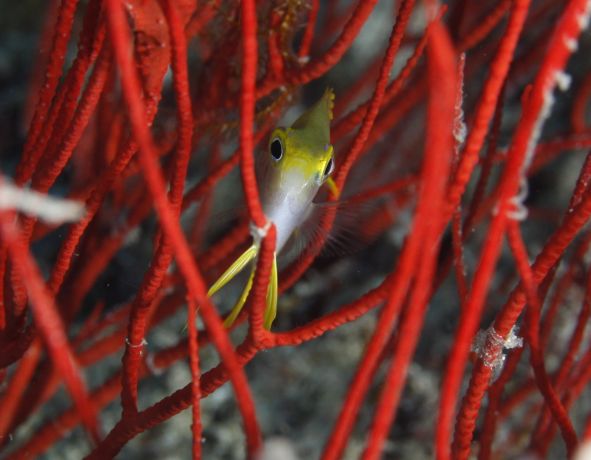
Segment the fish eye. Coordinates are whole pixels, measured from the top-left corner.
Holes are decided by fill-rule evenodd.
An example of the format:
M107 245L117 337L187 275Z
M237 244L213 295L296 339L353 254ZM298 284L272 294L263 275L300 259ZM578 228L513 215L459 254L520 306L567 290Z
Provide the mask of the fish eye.
M331 157L328 162L325 168L324 175L324 177L326 177L332 173L334 169L334 162L332 157Z
M270 145L270 151L271 155L275 161L279 161L282 158L283 154L283 147L282 143L280 139L276 137L272 141Z

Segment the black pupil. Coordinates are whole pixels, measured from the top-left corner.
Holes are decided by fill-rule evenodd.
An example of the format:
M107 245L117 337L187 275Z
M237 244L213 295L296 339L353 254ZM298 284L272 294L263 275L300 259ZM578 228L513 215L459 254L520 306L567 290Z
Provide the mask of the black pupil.
M333 160L334 159L330 158L325 169L324 175L326 176L330 174L332 172L333 164Z
M271 152L272 157L276 160L280 160L282 156L283 151L281 141L278 139L274 139L271 144L270 150Z

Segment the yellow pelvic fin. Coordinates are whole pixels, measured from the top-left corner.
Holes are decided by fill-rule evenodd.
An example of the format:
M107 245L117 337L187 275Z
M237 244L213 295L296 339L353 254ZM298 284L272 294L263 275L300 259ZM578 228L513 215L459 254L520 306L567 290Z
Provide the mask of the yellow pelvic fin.
M253 244L240 255L232 264L216 281L208 290L208 296L212 296L221 289L246 267L245 266L256 258L259 249ZM266 298L266 307L264 315L264 325L265 329L269 330L277 314L278 290L278 275L276 254L274 254ZM224 321L224 326L227 328L231 326L237 318L245 304L253 284L256 269L256 265L253 265L247 282L239 298L229 314Z
M256 257L258 250L258 248L253 244L240 255L232 264L216 281L209 289L207 294L209 298L222 288L244 269L244 267Z
M234 322L240 313L248 297L250 291L252 287L256 268L256 266L253 266L248 280L246 285L237 302L230 313L224 321L224 327L229 328Z
M334 196L334 197L338 199L340 195L340 191L338 187L332 178L333 177L328 177L325 182L326 185Z
M277 313L278 291L278 276L276 254L274 254L272 266L271 271L271 275L268 288L266 299L266 308L264 318L264 329L270 330L272 324L275 318Z

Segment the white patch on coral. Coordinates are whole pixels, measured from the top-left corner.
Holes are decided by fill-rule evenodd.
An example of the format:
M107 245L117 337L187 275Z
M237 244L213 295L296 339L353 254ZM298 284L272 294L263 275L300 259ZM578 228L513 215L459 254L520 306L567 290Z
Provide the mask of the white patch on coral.
M456 142L456 151L458 151L465 141L467 133L467 128L464 119L463 103L464 97L464 77L465 57L465 53L462 53L460 57L458 77L459 77L456 99L454 108L454 112L453 135Z
M584 14L577 15L577 21L580 29L583 30L587 29L589 25L589 14L587 9Z
M553 89L553 85L551 83L545 90L543 96L543 104L539 115L532 130L532 132L527 145L526 153L522 169L523 173L524 173L528 170L534 156L535 148L538 143L545 120L548 118L555 100L552 93Z
M564 43L568 50L572 51L570 52L575 52L578 48L578 44L577 40L571 37L565 36L564 39Z
M564 92L566 92L569 88L572 81L572 77L568 74L564 72L560 71L558 71L555 76L557 85L560 90Z
M22 212L33 216L52 224L58 224L64 222L72 222L81 219L85 212L85 208L81 202L56 198L32 190L20 188L4 180L0 185L0 210L12 210Z
M509 204L513 207L507 211L507 218L518 221L523 221L527 218L528 214L528 210L524 203L528 196L529 192L529 185L526 177L521 175L520 182L520 186L518 194L510 199Z
M493 381L500 375L506 358L504 351L511 349L518 348L523 346L523 339L517 336L513 326L506 339L500 336L492 325L486 330L481 330L476 335L472 347L472 351L476 353L483 362L484 365L493 370Z
M265 238L271 225L271 221L267 220L263 227L259 227L253 222L250 223L250 232L256 245L259 246L263 238Z

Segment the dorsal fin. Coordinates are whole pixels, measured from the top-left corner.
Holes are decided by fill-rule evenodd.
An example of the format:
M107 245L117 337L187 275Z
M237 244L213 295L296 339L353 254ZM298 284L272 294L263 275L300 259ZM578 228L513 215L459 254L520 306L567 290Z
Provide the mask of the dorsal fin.
M329 87L327 87L323 96L323 100L327 100L328 111L329 115L328 113L329 120L333 120L333 112L334 108L335 94L333 89Z
M332 88L327 88L324 93L321 99L309 109L305 112L293 123L292 128L295 129L319 134L326 142L330 142L330 123L333 117L333 112L335 95Z

